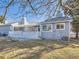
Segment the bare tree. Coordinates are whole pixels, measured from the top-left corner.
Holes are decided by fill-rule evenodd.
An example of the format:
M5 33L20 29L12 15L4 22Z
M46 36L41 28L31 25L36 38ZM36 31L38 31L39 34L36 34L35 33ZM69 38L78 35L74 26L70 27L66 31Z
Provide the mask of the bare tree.
M18 12L17 12L12 15L18 15L21 16L25 14L36 14L37 16L37 14L41 15L54 16L56 13L59 7L62 6L62 0L0 0L0 8L5 8L5 11L3 15L4 18L2 19L5 19L6 15L7 15L8 11L11 7L18 6ZM19 14L20 14L21 15L19 15ZM5 21L6 20L4 20L4 21Z
M79 39L78 38L79 26L79 0L68 0L65 5L63 5L66 16L67 15L71 16L73 19L72 25L74 33L75 31L76 33L75 38Z

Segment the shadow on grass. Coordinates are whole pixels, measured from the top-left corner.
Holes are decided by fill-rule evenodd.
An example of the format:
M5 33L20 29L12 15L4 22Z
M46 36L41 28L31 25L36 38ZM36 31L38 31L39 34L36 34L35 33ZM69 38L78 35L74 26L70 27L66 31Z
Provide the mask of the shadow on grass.
M1 49L0 52L4 52L4 54L6 54L7 55L7 52L9 54L10 52L12 52L12 51L18 51L19 49L22 49L23 50L23 49L30 49L28 51L25 52L23 51L22 53L21 52L19 54L16 54L15 52L14 56L12 56L10 59L15 58L22 55L27 55L19 59L41 59L42 53L46 52L45 53L48 53L50 52L57 49L61 49L65 47L68 45L64 44L65 43L59 42L54 40L29 40L29 41L7 41L7 40L6 41L0 41L1 43L0 43L0 48ZM33 52L30 52L30 51L33 51ZM14 48L16 48L14 49ZM4 50L6 50L4 51ZM5 51L7 51L5 52ZM4 55L3 55L4 56ZM1 58L2 58L2 57ZM9 59L9 58L8 58Z

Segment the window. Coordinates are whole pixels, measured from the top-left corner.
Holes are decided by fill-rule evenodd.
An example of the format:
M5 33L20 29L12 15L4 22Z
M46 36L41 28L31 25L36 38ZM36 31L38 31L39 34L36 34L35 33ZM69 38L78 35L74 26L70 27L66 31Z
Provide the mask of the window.
M65 23L60 23L56 24L56 29L61 29L59 30L64 29L65 29Z
M51 25L52 24L47 24L47 28L49 32L50 31L52 30Z
M25 29L22 27L14 27L14 31L23 31Z
M38 27L38 31L40 31L40 27Z
M44 25L43 26L43 31L51 31L52 30L51 25L52 24L46 24Z
M47 26L45 25L43 25L43 31L47 31Z

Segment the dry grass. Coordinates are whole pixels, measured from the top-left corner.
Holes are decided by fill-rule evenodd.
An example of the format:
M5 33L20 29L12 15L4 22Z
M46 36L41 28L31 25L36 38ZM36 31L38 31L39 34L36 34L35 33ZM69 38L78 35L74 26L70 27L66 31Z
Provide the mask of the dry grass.
M78 43L76 44L67 45L63 43L52 40L36 40L22 41L18 41L10 40L6 38L2 39L1 37L0 39L0 59L79 59L79 48Z
M43 59L79 59L79 48L75 48L65 47L65 48L52 51L46 54L41 58Z

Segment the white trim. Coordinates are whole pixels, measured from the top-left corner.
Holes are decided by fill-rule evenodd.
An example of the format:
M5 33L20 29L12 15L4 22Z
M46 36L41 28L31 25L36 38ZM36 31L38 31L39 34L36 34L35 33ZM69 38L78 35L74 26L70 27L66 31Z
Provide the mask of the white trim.
M55 29L58 30L65 30L65 23L56 23L55 25ZM64 25L64 28L62 29L57 29L57 25L60 24Z

